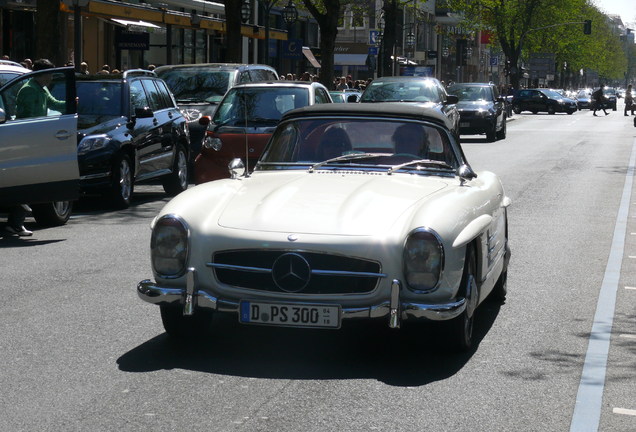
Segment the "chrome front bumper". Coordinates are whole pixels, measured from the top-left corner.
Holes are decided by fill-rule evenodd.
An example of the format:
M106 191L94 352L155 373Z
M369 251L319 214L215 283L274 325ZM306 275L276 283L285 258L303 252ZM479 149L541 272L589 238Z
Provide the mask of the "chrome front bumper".
M466 309L466 298L461 298L456 301L442 304L426 304L400 301L399 295L401 288L399 281L393 280L390 299L378 304L361 307L342 307L341 319L366 319L388 317L390 328L399 328L402 320L421 320L440 321L453 319L461 314ZM161 305L183 305L184 315L193 315L195 307L222 312L239 314L239 302L216 297L205 291L194 289L194 272L188 272L186 277L187 285L186 289L162 287L150 280L144 280L138 283L137 290L139 297L146 302Z

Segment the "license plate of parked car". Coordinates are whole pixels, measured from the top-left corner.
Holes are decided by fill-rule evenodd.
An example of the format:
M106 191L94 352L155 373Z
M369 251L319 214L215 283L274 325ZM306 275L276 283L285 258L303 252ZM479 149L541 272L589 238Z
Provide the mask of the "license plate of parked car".
M246 301L240 301L240 307L239 322L246 324L255 324L281 326L296 327L340 328L340 307L332 305L316 305L276 303L269 303Z
M470 126L470 122L460 122L460 127L468 127Z

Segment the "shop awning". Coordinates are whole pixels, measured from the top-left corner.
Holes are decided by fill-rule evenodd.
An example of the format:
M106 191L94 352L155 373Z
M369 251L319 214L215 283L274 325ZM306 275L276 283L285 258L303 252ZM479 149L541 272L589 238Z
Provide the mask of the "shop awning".
M308 47L304 47L303 46L302 51L304 55L313 67L317 68L321 68L321 66L314 56L310 48Z
M140 20L128 20L115 18L111 18L111 22L112 21L126 28L130 31L134 31L152 33L160 33L165 32L165 28L155 24L148 22Z
M362 66L366 65L366 61L369 54L334 54L334 65L351 66Z

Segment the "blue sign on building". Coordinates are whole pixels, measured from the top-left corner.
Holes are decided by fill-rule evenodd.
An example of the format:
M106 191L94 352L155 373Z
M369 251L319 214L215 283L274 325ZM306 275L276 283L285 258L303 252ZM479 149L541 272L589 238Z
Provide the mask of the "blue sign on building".
M282 57L289 59L299 59L303 56L302 52L303 40L301 39L292 39L288 40L282 42Z

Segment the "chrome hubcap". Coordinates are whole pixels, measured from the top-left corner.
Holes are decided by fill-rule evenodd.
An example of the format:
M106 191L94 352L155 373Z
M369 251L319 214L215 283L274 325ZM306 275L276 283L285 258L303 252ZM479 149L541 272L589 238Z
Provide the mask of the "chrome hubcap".
M126 160L122 160L120 164L120 189L122 198L126 200L130 199L132 181L131 176L130 166Z

